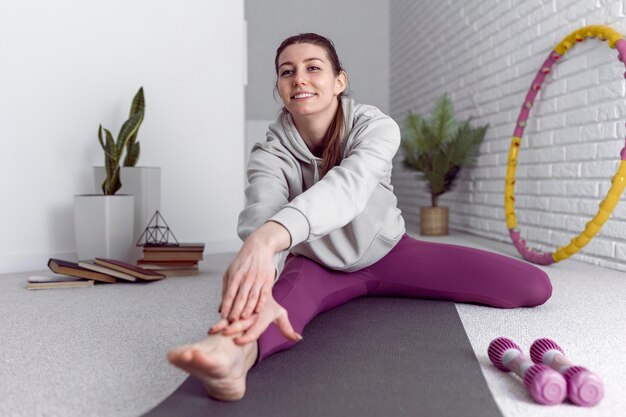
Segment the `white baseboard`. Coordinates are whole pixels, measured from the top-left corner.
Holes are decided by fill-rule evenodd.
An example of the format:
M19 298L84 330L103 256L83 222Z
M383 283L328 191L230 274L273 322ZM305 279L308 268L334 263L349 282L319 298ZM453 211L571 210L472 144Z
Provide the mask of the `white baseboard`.
M48 270L47 265L50 258L54 258L77 262L77 254L74 250L69 252L64 252L40 254L4 254L0 255L0 273L14 273L32 271L37 271Z

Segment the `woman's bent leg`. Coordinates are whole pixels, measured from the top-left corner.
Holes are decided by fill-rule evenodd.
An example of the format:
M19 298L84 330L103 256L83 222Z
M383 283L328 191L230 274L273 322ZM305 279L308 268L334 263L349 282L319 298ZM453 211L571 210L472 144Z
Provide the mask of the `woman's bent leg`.
M326 311L357 297L367 295L367 285L360 276L367 273L361 271L346 273L326 268L302 256L289 255L280 277L273 287L273 296L277 303L287 310L289 319L295 331L301 334L306 324L310 322L317 314ZM257 363L266 357L281 350L288 349L296 343L285 338L273 322L258 340L258 354Z
M460 302L476 303L505 308L537 306L546 302L551 297L552 287L547 274L537 267L526 262L486 251L455 245L419 241L405 234L391 252L378 262L368 268L379 283L371 295L396 295L423 298L445 299Z

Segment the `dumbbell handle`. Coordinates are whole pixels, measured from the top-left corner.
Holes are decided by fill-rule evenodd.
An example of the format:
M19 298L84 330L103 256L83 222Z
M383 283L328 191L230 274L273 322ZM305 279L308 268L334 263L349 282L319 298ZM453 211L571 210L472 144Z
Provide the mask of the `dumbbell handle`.
M564 374L573 364L559 351L555 349L552 349L545 352L542 357L542 363L546 364L559 372L559 373Z
M523 356L518 350L514 349L509 349L504 352L502 359L502 364L511 371L523 379L525 375L527 370L533 366L533 362L523 357Z

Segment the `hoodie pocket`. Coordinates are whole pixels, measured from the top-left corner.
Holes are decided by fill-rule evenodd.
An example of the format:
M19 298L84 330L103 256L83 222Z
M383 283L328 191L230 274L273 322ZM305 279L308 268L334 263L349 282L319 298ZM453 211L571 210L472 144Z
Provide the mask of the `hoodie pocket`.
M382 235L379 231L375 236L367 250L359 260L345 269L348 272L354 272L372 265L377 262L393 249L398 240L399 239L391 239Z

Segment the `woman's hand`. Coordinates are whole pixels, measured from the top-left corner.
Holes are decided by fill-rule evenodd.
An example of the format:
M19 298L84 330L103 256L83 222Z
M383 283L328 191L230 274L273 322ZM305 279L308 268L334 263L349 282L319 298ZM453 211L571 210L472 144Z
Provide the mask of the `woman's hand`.
M268 303L260 312L252 314L249 318L238 320L229 324L226 319L222 319L209 329L209 334L215 334L221 332L226 336L243 332L245 333L233 339L236 344L243 345L257 340L272 322L275 322L281 332L286 338L298 342L303 337L294 330L288 318L287 311L275 301L273 297L270 295Z
M290 233L281 225L274 222L267 222L248 237L243 246L224 274L222 290L222 299L220 310L222 318L232 321L249 318L253 312L260 312L271 297L271 291L275 276L274 254L290 247Z

